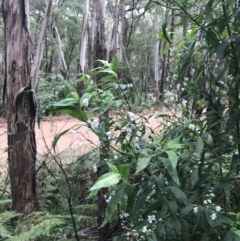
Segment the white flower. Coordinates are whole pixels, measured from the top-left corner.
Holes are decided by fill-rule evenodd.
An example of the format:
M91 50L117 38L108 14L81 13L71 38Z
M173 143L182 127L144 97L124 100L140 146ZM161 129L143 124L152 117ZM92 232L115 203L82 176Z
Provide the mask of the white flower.
M215 220L217 217L218 216L214 213L210 216L212 220Z
M107 131L109 132L106 132L106 137L108 140L111 139L111 133L112 135L111 131Z
M207 203L211 204L211 200L209 199L206 200L205 199L203 203L205 204L209 204Z
M152 99L151 99L154 104L156 101L156 97L152 97Z
M98 93L103 93L103 90L99 89L98 88Z
M156 221L155 215L148 215L148 222L151 223L154 221Z
M114 158L115 160L118 159L118 155L114 155Z
M185 106L186 106L186 105L188 101L184 99L182 101L182 105Z
M107 199L106 197L106 201L108 204L111 199L111 197L110 195Z
M132 133L132 129L128 127L126 130L128 134L131 134Z
M164 103L167 104L168 102L167 98L166 100L165 98Z
M81 149L82 148L84 147L84 143L77 141L76 140L76 144L75 142L76 147Z
M142 228L142 232L145 233L148 231L147 228L147 226L145 226Z
M149 134L147 133L145 133L143 137L143 139L148 139L149 138Z
M127 88L132 88L133 86L133 84L129 83L131 84L127 84Z
M91 122L91 125L93 129L98 128L99 124L99 121L95 119Z
M89 102L89 100L85 98L84 100L83 98L83 104L84 106L88 106Z
M183 87L182 86L181 91L184 91L186 89Z
M175 74L173 74L173 79L176 79L178 76Z
M174 100L174 96L171 96L170 99L173 103Z
M193 124L189 124L188 128L192 130L195 130L196 128L197 127Z
M98 171L96 164L94 164L93 167L93 171L96 172Z
M130 120L131 121L135 121L135 117L134 113L130 112L128 112L128 116Z
M198 207L194 207L193 210L194 213L197 213L198 211Z
M222 208L220 206L216 206L216 208L215 208L217 212L220 212Z
M114 84L114 88L117 89L118 89L119 85L118 84Z
M180 84L178 83L176 87L178 91L180 88Z

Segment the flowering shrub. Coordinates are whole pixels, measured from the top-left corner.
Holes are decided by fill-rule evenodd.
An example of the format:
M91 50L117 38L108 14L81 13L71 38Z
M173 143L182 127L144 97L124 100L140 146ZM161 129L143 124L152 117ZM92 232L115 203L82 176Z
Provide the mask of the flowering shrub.
M111 64L101 60L102 66L98 68L97 73L108 73L95 85L88 75L82 77L86 87L85 93L80 99L76 93L71 93L66 99L56 103L50 103L42 109L42 113L48 111L66 113L80 120L79 128L84 122L99 138L100 160L97 160L93 167L93 172L98 172L102 166L108 166L108 172L103 174L90 189L89 197L93 198L101 188L108 188L108 193L104 196L107 204L103 226L113 219L119 218L126 230L126 235L133 240L146 240L150 241L163 240L195 241L206 240L231 240L235 237L240 236L237 203L238 199L237 192L233 191L238 187L235 180L236 155L223 147L232 142L227 140L217 146L208 128L206 119L196 119L183 98L179 104L177 93L165 91L165 109L174 108L173 114L169 116L160 114L152 108L150 116L142 116L138 113L133 113L129 102L134 90L132 84L123 85L118 82L118 64L116 60ZM155 129L148 123L148 118L161 118L159 128ZM181 114L186 110L190 113L187 117ZM86 112L75 106L85 107ZM169 119L171 124L164 122L165 118ZM152 96L149 101L155 101ZM61 133L56 139L60 139ZM183 88L187 88L186 83Z

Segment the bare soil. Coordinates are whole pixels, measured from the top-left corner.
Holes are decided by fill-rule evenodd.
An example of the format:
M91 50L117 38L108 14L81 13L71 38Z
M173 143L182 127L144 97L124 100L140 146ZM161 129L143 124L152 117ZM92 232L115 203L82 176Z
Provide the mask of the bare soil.
M85 152L99 145L99 140L97 136L86 126L82 126L79 121L69 117L65 116L61 116L57 117L49 118L44 118L39 129L37 122L35 127L37 148L38 155L43 155L52 151L52 143L56 135L67 129L72 128L69 132L62 136L59 140L56 147L56 153L61 153L67 151L73 151L80 148L81 145L85 145L83 147L84 152ZM4 165L6 168L7 152L6 153L7 146L7 125L5 119L0 119L0 174L3 169ZM159 126L159 121L158 121L153 117L149 119L149 124L152 128ZM80 128L76 129L76 124ZM148 113L145 117L149 116ZM71 127L75 126L75 128Z

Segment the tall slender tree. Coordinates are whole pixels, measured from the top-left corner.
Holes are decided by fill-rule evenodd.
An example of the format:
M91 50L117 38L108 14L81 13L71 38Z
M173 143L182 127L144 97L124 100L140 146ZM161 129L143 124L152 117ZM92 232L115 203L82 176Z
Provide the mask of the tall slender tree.
M38 205L35 184L35 164L36 158L35 123L36 109L34 91L37 85L37 76L43 49L43 44L46 28L52 5L52 0L49 0L42 26L36 57L33 62L34 50L34 39L30 30L29 7L28 0L2 0L2 12L4 23L5 45L5 59L3 91L3 97L7 112L6 116L7 120L8 140L8 157L10 178L11 182L12 204L12 209L23 214L27 214L38 209Z

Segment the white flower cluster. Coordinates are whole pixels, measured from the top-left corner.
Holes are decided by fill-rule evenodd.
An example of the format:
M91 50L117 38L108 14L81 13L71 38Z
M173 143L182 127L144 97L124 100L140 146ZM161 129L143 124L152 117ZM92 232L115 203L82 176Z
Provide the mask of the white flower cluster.
M96 119L92 120L94 121L90 121L89 119L88 124L90 124L93 129L94 129L98 128L99 124L99 121Z
M83 106L86 106L86 108L89 104L89 100L85 98L84 100L83 98Z
M93 171L96 173L98 170L96 164L94 164L93 167Z
M154 221L156 221L156 219L155 215L148 215L148 221L150 224Z
M109 140L111 139L112 132L111 131L107 131L109 132L106 132L106 139Z
M124 212L123 212L120 214L120 218L125 218L129 217L129 214Z
M132 121L136 121L134 120L136 119L134 113L130 112L128 112L128 119L129 117L130 121L134 122Z

